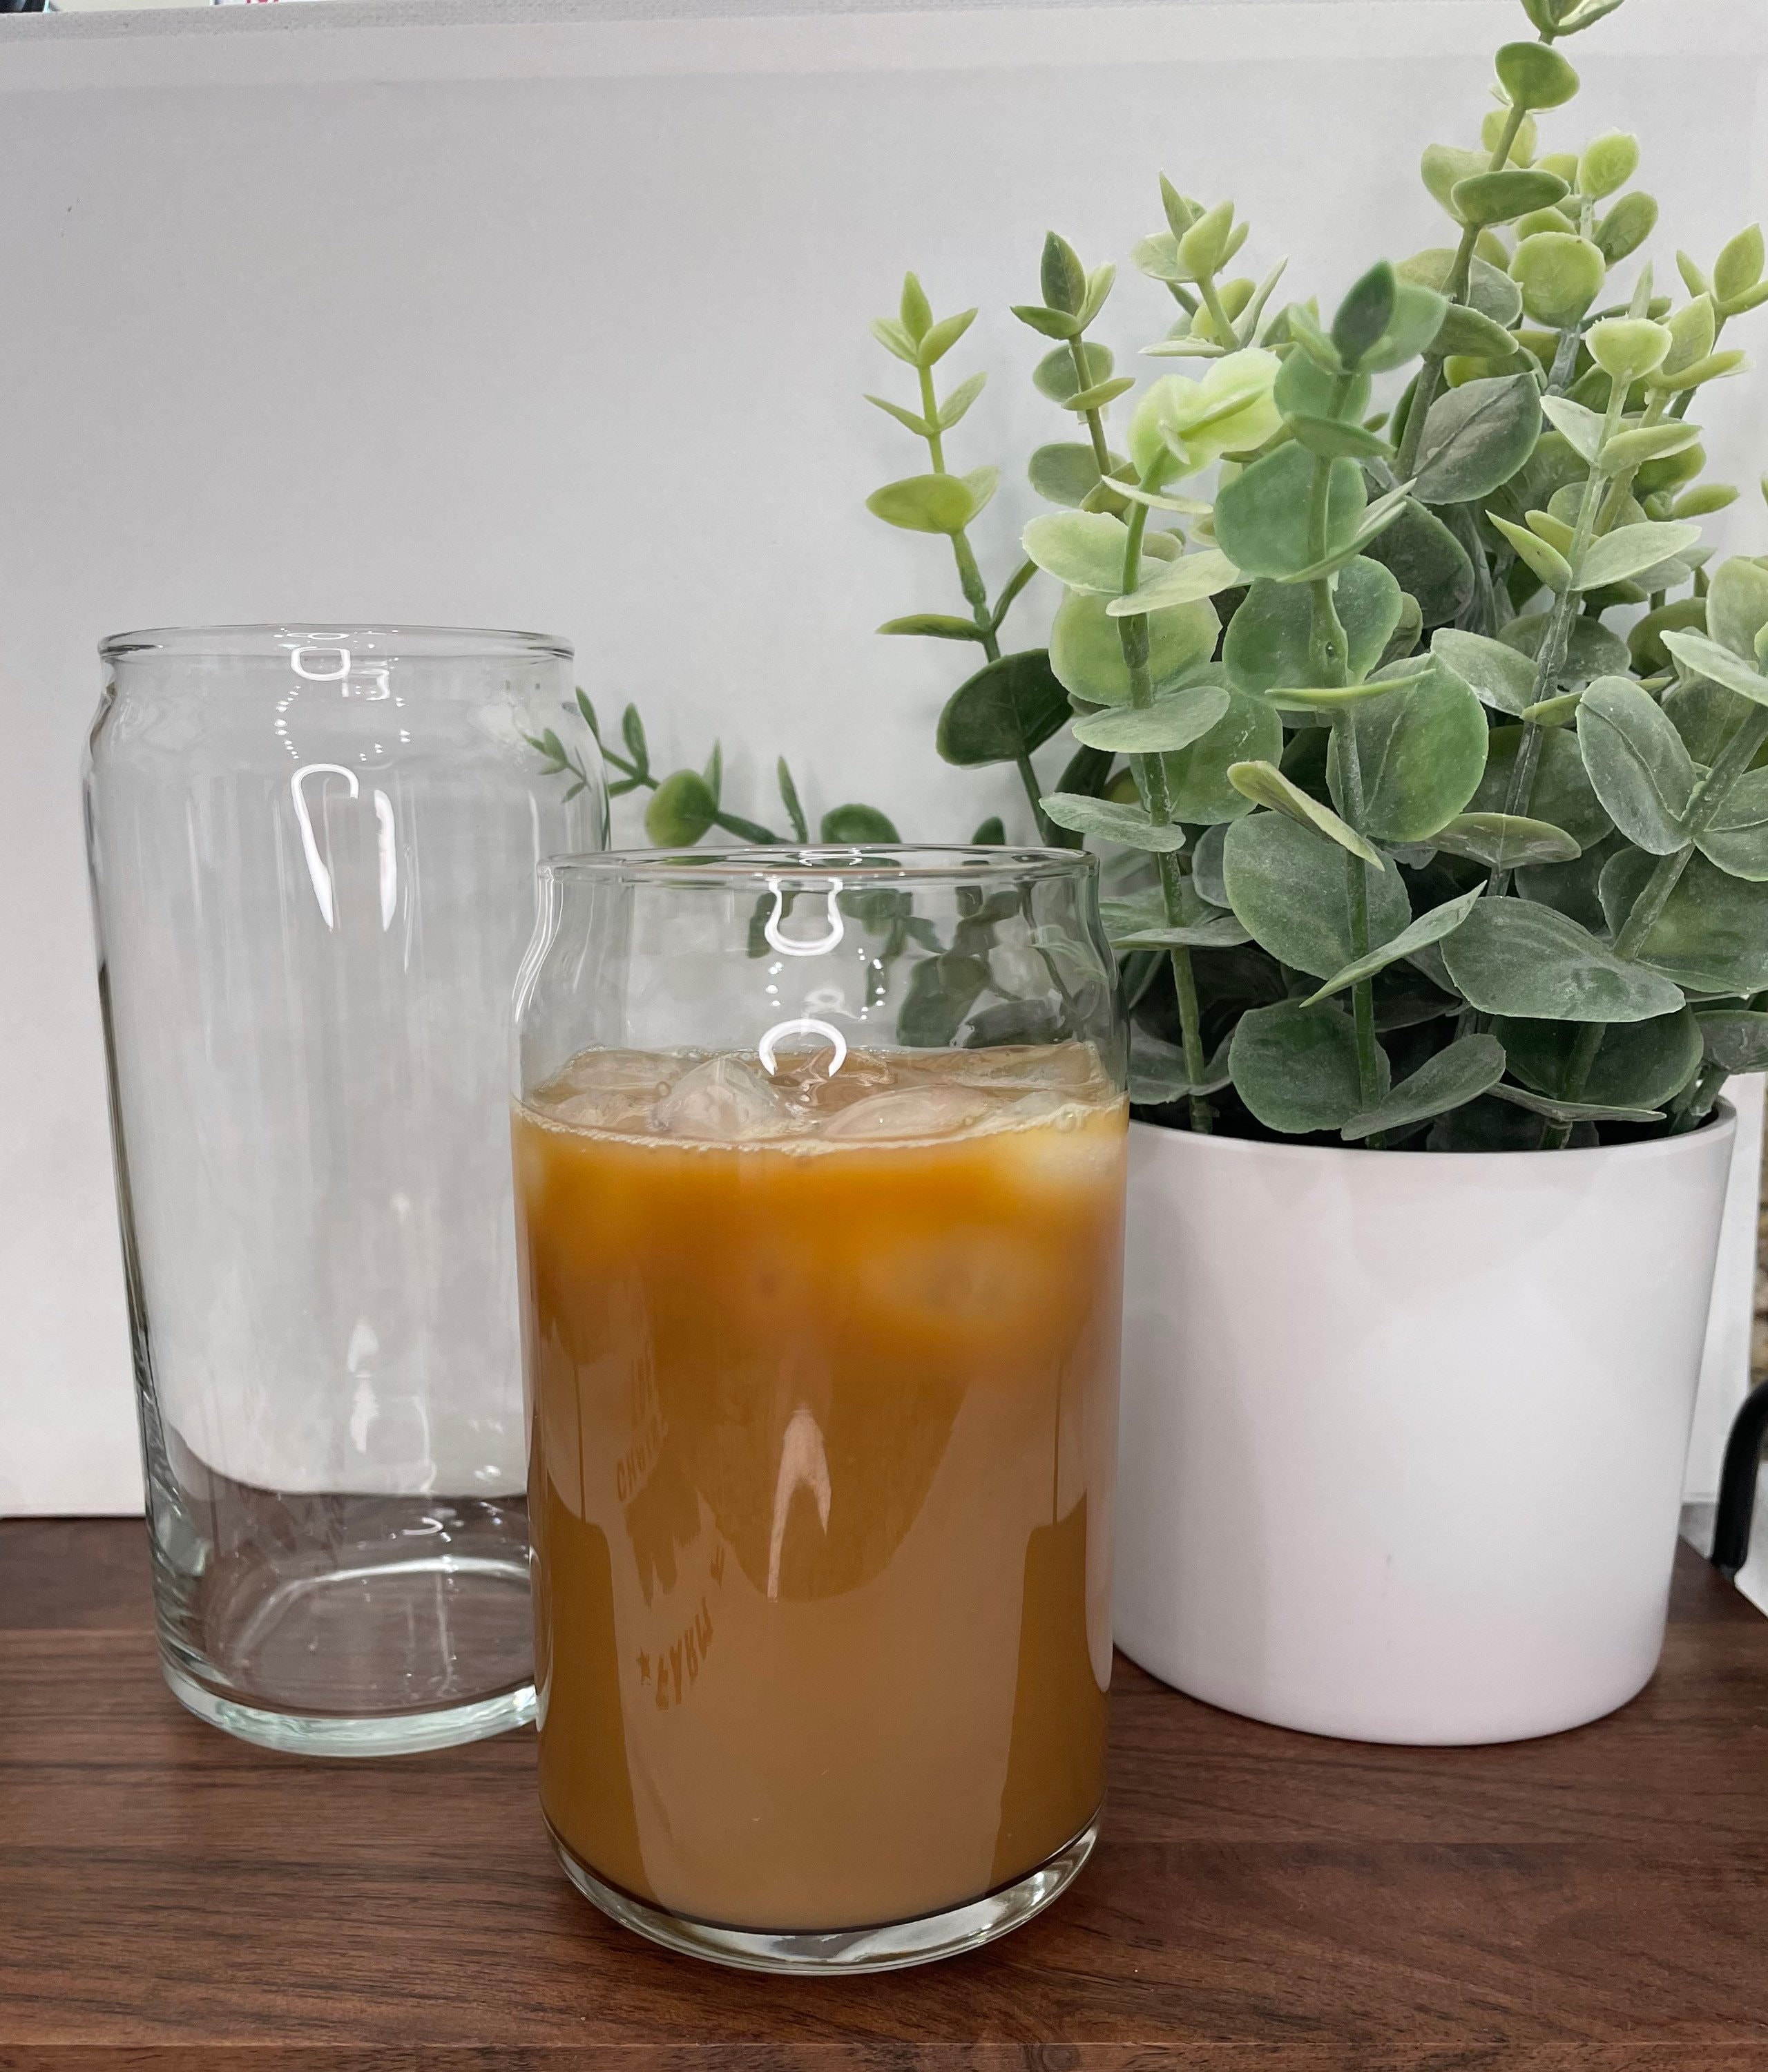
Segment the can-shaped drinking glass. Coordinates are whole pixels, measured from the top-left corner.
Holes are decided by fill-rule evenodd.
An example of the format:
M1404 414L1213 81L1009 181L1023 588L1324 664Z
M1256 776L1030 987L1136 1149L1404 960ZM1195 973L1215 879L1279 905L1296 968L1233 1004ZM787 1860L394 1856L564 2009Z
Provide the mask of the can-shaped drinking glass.
M862 1970L914 1963L974 1946L1029 1918L1076 1874L1095 1839L1104 1790L1126 1122L1125 1025L1090 857L1069 851L895 847L568 857L541 865L539 925L520 984L514 1157L528 1391L542 1806L566 1873L613 1917L668 1945L748 1968Z

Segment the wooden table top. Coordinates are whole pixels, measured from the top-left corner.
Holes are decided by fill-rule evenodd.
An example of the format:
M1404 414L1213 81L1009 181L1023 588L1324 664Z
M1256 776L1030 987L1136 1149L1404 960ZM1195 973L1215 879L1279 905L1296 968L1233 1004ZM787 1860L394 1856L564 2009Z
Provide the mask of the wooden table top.
M1112 1789L1104 1838L1078 1885L1038 1922L980 1953L916 1971L843 1981L763 1980L668 1955L610 1924L566 1886L541 1831L530 1734L386 1762L318 1763L254 1750L196 1722L162 1684L150 1630L144 1535L139 1521L0 1523L0 2066L6 2072L555 2072L569 2064L676 2072L833 2072L833 2068L1216 2072L1768 2072L1768 1624L1683 1549L1664 1664L1646 1694L1607 1722L1536 1742L1473 1750L1411 1750L1319 1740L1246 1722L1170 1692L1120 1659L1114 1688Z

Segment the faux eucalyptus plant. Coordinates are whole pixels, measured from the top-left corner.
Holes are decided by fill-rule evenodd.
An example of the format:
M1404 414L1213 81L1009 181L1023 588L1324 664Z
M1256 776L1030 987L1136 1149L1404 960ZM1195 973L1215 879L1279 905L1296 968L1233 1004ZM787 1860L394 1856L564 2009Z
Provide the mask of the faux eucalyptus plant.
M1166 222L1133 255L1177 304L1177 322L1145 354L1194 363L1141 389L1088 335L1115 283L1052 234L1023 323L1054 343L1032 378L1079 432L1031 455L1030 484L1055 508L1024 528L1022 558L990 594L967 530L996 489L995 469L952 470L945 446L983 384L974 372L940 395L936 373L975 313L936 319L914 275L877 337L916 378L909 401L872 398L927 446L927 467L869 500L882 520L949 540L963 612L914 614L882 630L980 646L985 660L944 709L937 746L950 763L1015 767L1042 839L1104 845L1111 893L1104 911L1135 1013L1133 1096L1175 1126L1445 1149L1556 1148L1691 1128L1710 1113L1725 1075L1768 1065L1768 557L1709 566L1697 521L1737 494L1708 483L1692 405L1744 360L1721 335L1768 297L1760 230L1734 237L1708 271L1679 254L1683 296L1661 295L1641 253L1658 208L1632 182L1638 144L1611 132L1574 151L1540 151L1536 118L1573 101L1580 82L1560 47L1622 0L1522 0L1536 36L1503 47L1478 149L1432 146L1422 175L1449 220L1449 242L1364 273L1330 317L1231 269L1248 231L1228 200L1206 206L1162 182ZM1063 586L1047 648L1002 652L1007 615L1039 572ZM986 959L953 958L956 1020L988 996ZM1032 758L1066 728L1075 752L1047 788Z

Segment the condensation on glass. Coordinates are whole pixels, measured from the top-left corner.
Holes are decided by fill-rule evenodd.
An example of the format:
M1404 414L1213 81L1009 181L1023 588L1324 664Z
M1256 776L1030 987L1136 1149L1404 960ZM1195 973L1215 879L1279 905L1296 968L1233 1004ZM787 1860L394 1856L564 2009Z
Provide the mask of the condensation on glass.
M534 864L544 853L605 840L605 804L594 740L574 701L570 648L541 635L464 631L294 625L122 635L103 644L107 681L91 738L85 795L121 1211L162 1659L171 1688L194 1712L249 1739L325 1753L374 1753L442 1745L516 1725L532 1712L524 1434L506 1117L510 991L532 926Z
M676 1948L754 1969L868 1970L945 1955L1005 1931L1050 1901L1085 1861L1104 1794L1126 1106L1122 1019L1090 858L1068 852L907 849L566 858L542 868L541 922L520 991L515 1149L530 1396L541 1802L567 1874L614 1917Z

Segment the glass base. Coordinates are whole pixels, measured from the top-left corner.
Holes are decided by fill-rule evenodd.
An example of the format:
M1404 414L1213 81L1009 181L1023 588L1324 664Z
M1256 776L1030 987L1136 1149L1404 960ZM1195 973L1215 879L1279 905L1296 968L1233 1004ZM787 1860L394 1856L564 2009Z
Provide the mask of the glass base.
M417 1712L360 1718L307 1715L263 1708L221 1696L200 1684L162 1655L162 1666L167 1683L178 1700L196 1716L246 1741L279 1751L316 1757L351 1758L406 1754L442 1748L489 1737L533 1722L537 1696L532 1682L471 1703Z
M693 1919L653 1906L603 1882L577 1858L549 1824L556 1852L571 1883L610 1918L666 1948L739 1970L779 1974L854 1974L901 1968L947 1958L981 1947L1022 1925L1051 1903L1077 1876L1097 1840L1098 1815L1077 1836L1024 1877L971 1902L933 1914L874 1927L824 1932L771 1933L734 1929Z

